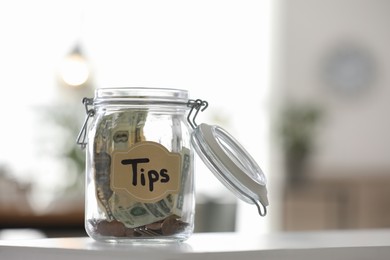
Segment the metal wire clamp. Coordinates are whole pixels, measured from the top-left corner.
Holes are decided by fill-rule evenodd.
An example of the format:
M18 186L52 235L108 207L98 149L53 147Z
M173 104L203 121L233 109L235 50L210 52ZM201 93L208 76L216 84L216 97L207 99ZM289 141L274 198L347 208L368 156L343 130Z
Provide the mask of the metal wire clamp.
M188 107L191 107L191 109L189 113L188 112L187 120L191 127L194 129L198 126L195 120L200 110L201 111L203 112L208 106L208 102L200 99L196 99L198 100L189 100L187 104ZM195 113L193 115L193 113L195 109ZM192 119L191 117L192 115Z
M87 144L86 140L87 132L87 127L89 119L95 115L95 111L92 107L91 109L90 106L93 106L93 99L91 98L83 98L82 103L84 104L87 116L85 120L79 133L76 141L78 145L80 145L83 150L85 148Z

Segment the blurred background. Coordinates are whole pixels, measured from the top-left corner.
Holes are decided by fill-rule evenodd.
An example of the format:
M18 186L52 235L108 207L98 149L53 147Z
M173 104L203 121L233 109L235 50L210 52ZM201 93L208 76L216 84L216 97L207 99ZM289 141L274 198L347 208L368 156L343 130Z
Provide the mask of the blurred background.
M83 97L92 97L94 89L105 87L152 87L189 89L191 97L209 101L210 107L198 117L198 121L222 126L238 139L257 161L267 176L270 205L267 217L260 218L255 207L238 201L197 158L196 173L197 197L196 232L263 232L381 228L390 228L390 137L390 121L387 114L390 109L390 33L388 29L390 2L385 0L265 0L135 1L79 1L18 0L0 2L0 86L1 90L0 203L0 239L10 238L86 236L83 228L84 204L84 152L74 143L86 115L81 101Z

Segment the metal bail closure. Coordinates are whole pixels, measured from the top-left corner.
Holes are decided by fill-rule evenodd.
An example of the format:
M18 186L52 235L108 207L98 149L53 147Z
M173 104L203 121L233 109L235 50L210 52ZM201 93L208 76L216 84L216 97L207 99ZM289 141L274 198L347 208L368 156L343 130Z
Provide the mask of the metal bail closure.
M260 216L265 216L267 213L266 207L269 205L267 196L266 179L264 174L259 166L244 148L228 133L223 129L217 126L212 126L205 124L201 124L195 128L192 137L192 143L197 153L208 167L221 182L239 198L244 201L251 204L255 204L258 210Z
M78 135L76 142L83 149L85 148L87 144L86 140L87 132L87 127L89 119L94 116L95 112L96 111L92 108L90 108L88 107L93 105L93 99L91 98L83 98L82 102L85 106L85 108L87 116Z
M189 113L188 112L187 120L188 122L194 130L197 126L195 120L200 110L201 111L203 112L208 106L208 102L200 99L196 99L198 100L189 100L187 104L188 107L191 107L191 109ZM193 115L193 113L195 109L195 113ZM192 119L191 117L192 115Z

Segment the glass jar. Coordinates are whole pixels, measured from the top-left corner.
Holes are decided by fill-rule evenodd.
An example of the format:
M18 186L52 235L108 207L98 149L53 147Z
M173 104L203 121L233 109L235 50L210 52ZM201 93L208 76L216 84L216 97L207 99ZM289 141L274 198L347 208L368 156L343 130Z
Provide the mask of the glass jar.
M178 241L186 240L193 233L195 205L193 148L209 168L223 184L244 201L256 205L260 215L265 216L268 203L265 177L259 166L240 144L222 128L205 124L197 125L195 119L199 111L203 111L208 106L207 102L200 100L189 100L187 90L139 88L117 88L113 89L97 89L93 99L84 98L87 117L76 142L86 149L86 183L85 226L88 235L96 240L113 242Z
M192 234L194 226L194 189L193 154L191 150L190 129L186 119L188 94L186 90L132 88L134 89L98 89L93 100L85 100L92 121L86 131L87 137L86 184L86 198L85 225L88 235L97 240L111 241L132 240L185 240Z

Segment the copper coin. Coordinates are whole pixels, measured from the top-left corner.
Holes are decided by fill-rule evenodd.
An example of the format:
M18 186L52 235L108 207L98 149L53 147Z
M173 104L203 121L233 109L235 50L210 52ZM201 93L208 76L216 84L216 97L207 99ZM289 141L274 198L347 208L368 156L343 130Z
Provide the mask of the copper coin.
M158 222L151 223L144 226L148 229L155 230L161 230L162 226L163 221L162 223L162 221L158 221Z
M164 235L172 235L178 232L179 230L179 222L176 218L175 216L168 216L163 222L161 228L163 236Z
M135 232L133 228L126 228L125 231L125 236L128 237L132 237L136 236Z
M124 237L125 235L125 226L120 222L115 220L110 222L109 222L105 220L98 222L96 228L96 232L101 235L105 236Z

